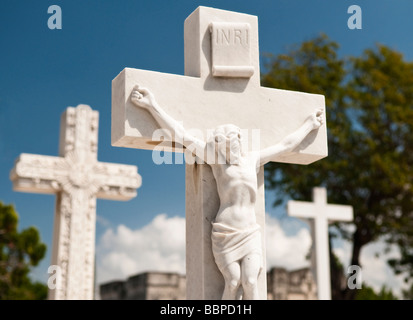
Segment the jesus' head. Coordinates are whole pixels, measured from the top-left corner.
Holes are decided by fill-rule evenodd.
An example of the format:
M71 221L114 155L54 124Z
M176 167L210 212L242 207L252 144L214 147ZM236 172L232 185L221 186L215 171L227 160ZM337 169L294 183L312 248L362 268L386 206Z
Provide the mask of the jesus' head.
M214 133L212 137L215 143L215 149L218 155L219 159L225 159L225 162L229 164L239 164L240 159L242 155L241 130L240 128L232 124L225 124L215 128ZM219 163L222 163L218 159Z

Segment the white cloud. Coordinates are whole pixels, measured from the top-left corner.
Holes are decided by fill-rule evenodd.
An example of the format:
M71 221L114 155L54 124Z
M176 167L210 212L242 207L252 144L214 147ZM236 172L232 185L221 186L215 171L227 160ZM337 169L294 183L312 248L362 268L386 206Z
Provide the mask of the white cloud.
M111 226L111 222L107 219L99 215L96 215L96 222L102 226L107 228Z
M396 276L393 271L388 265L386 261L390 258L399 258L400 254L396 246L392 246L391 249L388 253L384 253L385 251L386 245L384 241L376 241L378 242L371 243L362 248L360 260L362 271L363 280L377 291L381 289L384 284L388 289L392 289L393 293L401 297L401 291L405 286L402 275Z
M363 247L360 254L360 262L362 281L373 288L377 293L381 290L383 286L392 290L393 294L402 297L401 290L406 288L402 275L395 275L393 271L387 262L388 259L393 258L399 258L400 254L396 246L391 246L390 251L386 253L386 244L384 240L381 240L367 244ZM333 249L345 268L349 266L351 262L352 244L347 241L340 239L333 242Z
M309 261L305 259L311 245L311 236L307 228L301 228L294 234L287 236L279 221L275 218L267 214L266 217L266 242L267 264L267 270L274 266L283 267L289 270L305 267L309 266Z
M344 267L348 266L350 265L351 257L351 246L349 243L345 242L342 242L339 247L333 247L333 250L338 259L340 260Z
M136 230L132 230L124 225L119 225L116 229L108 228L98 241L97 248L97 284L117 279L125 279L129 276L146 271L161 271L185 273L185 217L169 217L165 214L159 214L148 225ZM285 267L290 270L308 265L305 257L311 244L311 239L308 231L304 228L293 235L287 236L276 218L267 215L266 220L267 268L274 266Z
M123 279L141 272L150 271L161 271L185 273L185 218L181 217L172 217L168 218L166 214L160 214L153 219L151 223L140 229L132 230L123 225L119 225L115 231L111 228L107 230L99 240L97 247L97 284L116 279Z

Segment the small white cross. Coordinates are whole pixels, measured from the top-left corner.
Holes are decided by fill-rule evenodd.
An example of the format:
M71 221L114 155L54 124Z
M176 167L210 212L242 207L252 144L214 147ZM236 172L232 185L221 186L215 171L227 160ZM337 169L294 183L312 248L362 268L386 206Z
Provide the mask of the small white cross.
M287 208L288 215L299 218L306 219L310 221L313 242L313 248L314 260L316 272L316 277L318 296L319 300L331 300L330 262L329 255L328 223L334 221L353 221L353 207L346 205L327 204L327 190L324 188L313 188L313 202L293 201L288 201Z

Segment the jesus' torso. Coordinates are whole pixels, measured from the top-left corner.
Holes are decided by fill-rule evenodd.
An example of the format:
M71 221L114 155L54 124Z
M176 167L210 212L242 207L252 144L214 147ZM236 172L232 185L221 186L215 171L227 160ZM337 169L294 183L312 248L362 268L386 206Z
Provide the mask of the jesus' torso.
M214 222L222 223L232 227L241 229L256 226L255 206L257 191L257 164L256 157L250 152L241 158L239 164L215 164L211 165L212 171L217 184L217 188L220 200L220 207Z

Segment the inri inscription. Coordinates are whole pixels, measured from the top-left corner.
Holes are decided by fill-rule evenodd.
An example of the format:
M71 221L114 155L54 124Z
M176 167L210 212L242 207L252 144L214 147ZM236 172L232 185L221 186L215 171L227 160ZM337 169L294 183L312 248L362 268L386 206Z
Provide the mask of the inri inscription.
M213 22L210 24L212 55L212 75L215 77L227 77L250 78L254 73L254 68L251 62L250 31L250 25L247 23Z

